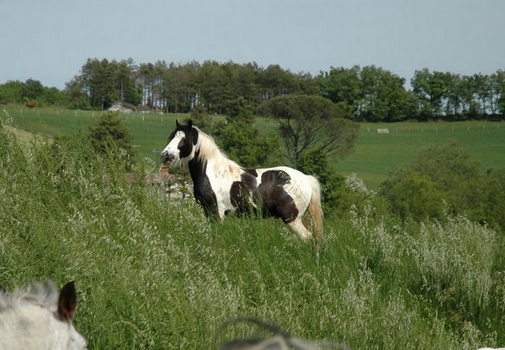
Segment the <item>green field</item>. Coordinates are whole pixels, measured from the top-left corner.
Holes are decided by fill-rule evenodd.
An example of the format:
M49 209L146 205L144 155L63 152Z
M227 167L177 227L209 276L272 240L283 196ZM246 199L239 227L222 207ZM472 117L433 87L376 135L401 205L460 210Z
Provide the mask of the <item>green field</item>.
M443 221L403 222L394 216L378 210L370 200L356 195L355 204L340 218L326 217L324 238L318 246L304 243L279 220L242 219L231 217L221 222L208 220L193 200L169 199L159 195L156 189L141 181L134 187L125 180L120 157L112 155L105 160L94 152L89 142L75 135L54 147L43 142L28 146L0 124L0 284L7 290L51 277L59 287L71 280L75 281L79 302L74 325L88 342L89 349L213 349L214 335L224 321L233 317L250 316L266 320L303 339L344 343L353 349L474 349L505 344L505 271L503 235L489 228L449 214ZM226 330L217 344L238 337L255 336L264 337L270 334L253 326L236 325ZM50 129L41 121L41 133Z
M422 148L431 144L439 145L452 140L457 140L460 146L469 150L474 157L479 159L485 169L492 167L505 168L505 122L472 121L447 123L441 122L419 123L411 122L384 124L362 124L358 144L353 154L343 160L330 159L337 171L343 175L356 173L370 189L376 189L380 183L386 179L389 173L398 167L414 161ZM87 129L88 125L96 122L100 118L101 112L67 110L50 108L30 109L18 106L5 106L2 116L5 120L6 112L12 117L13 125L30 132L50 135L61 134L70 134L78 128ZM119 115L135 137L132 142L136 147L142 157L149 157L159 162L159 152L164 148L167 136L173 130L176 119L182 120L188 115L178 114L145 114L133 113ZM277 125L274 121L257 117L256 126L261 132L274 129ZM377 128L389 128L389 134L378 134ZM223 120L222 116L217 116L218 120Z
M347 158L336 162L336 169L343 174L356 173L370 188L375 189L379 183L385 180L390 172L400 166L413 162L422 148L431 144L440 145L455 139L460 146L468 150L473 156L479 160L485 169L493 167L505 168L505 123L496 123L484 121L446 123L442 122L416 123L411 122L384 124L363 124L360 131L359 143L354 153ZM381 134L376 131L380 128L389 128L389 134Z

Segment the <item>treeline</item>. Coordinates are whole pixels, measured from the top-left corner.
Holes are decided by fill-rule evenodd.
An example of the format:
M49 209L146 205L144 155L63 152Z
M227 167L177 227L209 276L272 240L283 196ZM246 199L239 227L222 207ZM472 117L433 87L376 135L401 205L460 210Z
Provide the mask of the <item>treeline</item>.
M344 68L331 67L329 71L322 71L316 76L306 73L294 73L277 65L270 65L265 68L253 63L240 64L229 61L224 63L213 61L198 62L194 61L179 64L162 62L137 64L131 59L118 61L88 59L78 74L69 81L63 92L53 88L51 95L38 81L29 80L25 83L9 82L0 86L0 100L18 103L34 99L80 109L108 109L116 100L135 106L140 105L173 113L188 113L194 106L201 105L210 113L227 114L230 102L243 97L255 111L264 102L274 97L292 94L320 95L331 100L345 111L347 118L358 121L385 122L409 120L428 120L505 119L505 71L499 70L492 75L476 74L470 76L422 69L415 72L410 84L412 89L406 89L406 79L391 72L375 66ZM33 91L33 85L39 85L38 94Z
M0 100L2 104L8 103L15 104L26 104L30 102L36 101L40 104L68 106L69 100L67 93L65 91L61 91L54 87L44 87L41 82L33 79L29 79L24 82L18 81L9 81L1 85L0 86Z

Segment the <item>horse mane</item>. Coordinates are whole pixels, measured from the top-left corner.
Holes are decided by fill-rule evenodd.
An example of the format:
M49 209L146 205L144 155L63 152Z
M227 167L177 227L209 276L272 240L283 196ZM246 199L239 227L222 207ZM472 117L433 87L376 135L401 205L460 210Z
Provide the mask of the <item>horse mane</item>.
M0 291L0 312L11 309L14 309L20 307L25 303L29 303L35 305L43 307L55 307L57 304L59 292L54 282L49 279L46 284L38 283L33 284L27 289L21 289L17 288L12 292Z
M228 156L221 151L212 136L205 133L198 128L193 126L199 133L197 145L199 152L198 159L203 162L208 161L212 159L215 163L214 164L214 168L215 172L223 171L230 172L235 176L239 176L241 167L235 162L228 158Z

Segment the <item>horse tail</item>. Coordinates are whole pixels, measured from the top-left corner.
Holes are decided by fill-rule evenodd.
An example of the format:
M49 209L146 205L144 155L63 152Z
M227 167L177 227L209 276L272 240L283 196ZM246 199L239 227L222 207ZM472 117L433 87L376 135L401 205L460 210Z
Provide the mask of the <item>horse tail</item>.
M313 235L316 241L318 241L322 238L323 232L323 213L321 205L321 189L320 184L316 177L312 176L308 176L312 189L312 193L310 202L307 210L311 215L314 221L312 227L313 231Z

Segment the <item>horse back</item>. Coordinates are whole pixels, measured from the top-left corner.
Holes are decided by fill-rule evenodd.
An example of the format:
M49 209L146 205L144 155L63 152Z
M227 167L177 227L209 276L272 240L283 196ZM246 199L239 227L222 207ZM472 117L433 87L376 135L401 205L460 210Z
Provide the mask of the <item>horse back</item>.
M260 194L262 202L262 209L267 216L272 216L281 218L286 223L291 222L304 213L310 201L311 192L310 185L307 176L297 170L287 167L277 167L273 168L258 169L258 190Z

